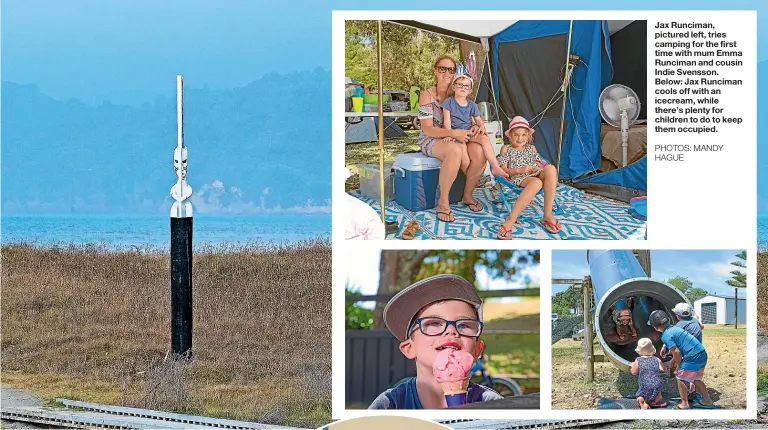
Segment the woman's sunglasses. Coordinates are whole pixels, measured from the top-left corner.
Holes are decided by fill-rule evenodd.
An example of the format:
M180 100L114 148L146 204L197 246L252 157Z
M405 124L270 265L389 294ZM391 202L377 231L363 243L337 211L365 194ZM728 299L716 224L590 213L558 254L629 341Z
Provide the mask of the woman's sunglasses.
M437 66L436 68L438 72L438 73L442 74L446 74L446 73L450 74L454 74L456 69L454 68L441 66Z

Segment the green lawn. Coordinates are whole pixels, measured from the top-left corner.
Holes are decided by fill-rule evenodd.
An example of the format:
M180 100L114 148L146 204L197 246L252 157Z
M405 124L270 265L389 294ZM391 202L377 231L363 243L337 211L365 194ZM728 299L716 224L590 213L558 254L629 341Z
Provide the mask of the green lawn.
M757 385L758 397L760 397L768 395L768 366L762 366L758 368L757 375Z
M538 377L540 372L539 334L483 334L481 338L486 343L485 352L489 359L487 366L492 374Z

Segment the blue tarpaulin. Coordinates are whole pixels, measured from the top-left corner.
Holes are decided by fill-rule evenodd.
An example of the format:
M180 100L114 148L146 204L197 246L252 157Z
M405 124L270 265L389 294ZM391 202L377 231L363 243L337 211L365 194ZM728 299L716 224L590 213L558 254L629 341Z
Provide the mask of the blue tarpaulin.
M588 187L591 185L610 187L619 187L624 189L625 195L621 196L621 200L628 200L633 197L646 195L647 185L647 156L625 167L583 178L578 181L579 184L583 184ZM621 192L619 189L615 192Z
M578 56L565 101L565 117L562 148L560 148L561 102L550 106L550 102L558 96L558 82L562 84L570 23L567 19L546 21L518 21L490 38L495 98L509 117L519 115L530 118L544 111L539 120L532 122L536 129L534 144L543 156L559 166L560 179L571 179L575 186L605 195L627 201L632 197L646 194L647 163L645 158L623 168L593 175L601 165L601 119L598 106L600 92L611 83L613 72L610 38L607 21L573 21L569 53Z
M561 179L575 179L600 167L600 116L597 104L600 93L611 81L612 73L609 32L607 21L573 21L573 26L570 52L578 56L581 60L573 71L571 87L568 92L565 115L566 121L559 171ZM519 21L491 38L495 88L503 88L498 81L512 78L506 74L504 61L499 62L499 51L507 44L524 41L528 41L564 34L566 45L570 24L568 20L547 21ZM537 139L536 146L545 146L539 151L548 154L558 154L560 121L541 124L547 128L557 127L555 131L549 129L543 133L557 138ZM563 48L561 57L553 59L521 58L516 60L515 69L528 68L532 71L542 67L538 62L545 61L550 64L562 66L565 62L566 54ZM525 111L527 106L531 111L514 112L529 118L538 113L534 110L541 105L540 100L530 100L529 103L519 103ZM520 82L520 87L527 86L537 73L518 73L518 78L530 82ZM541 93L545 104L555 88L551 88ZM559 116L560 112L553 111L551 116Z

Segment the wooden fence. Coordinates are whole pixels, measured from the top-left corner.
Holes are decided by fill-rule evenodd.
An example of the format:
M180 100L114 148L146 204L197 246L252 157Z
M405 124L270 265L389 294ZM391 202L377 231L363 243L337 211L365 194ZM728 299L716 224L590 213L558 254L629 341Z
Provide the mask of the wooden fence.
M387 330L347 330L345 334L346 374L346 404L368 405L380 394L403 378L416 375L415 363L405 358L399 349L399 341Z

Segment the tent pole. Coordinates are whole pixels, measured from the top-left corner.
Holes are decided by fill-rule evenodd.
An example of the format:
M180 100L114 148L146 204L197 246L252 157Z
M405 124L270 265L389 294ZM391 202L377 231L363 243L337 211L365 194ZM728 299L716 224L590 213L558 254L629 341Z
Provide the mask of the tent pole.
M380 193L381 215L382 223L386 224L385 217L384 173L384 163L383 156L384 148L383 144L384 134L383 101L384 94L383 85L382 60L382 20L377 20L377 42L378 54L377 59L378 79L377 83L378 97L378 133L379 159Z
M562 105L561 116L560 133L559 138L558 159L557 161L558 165L557 169L558 173L558 177L560 177L561 163L561 155L563 143L564 124L567 101L567 96L568 88L570 84L569 80L570 58L570 51L572 35L573 20L570 21L569 29L565 68L563 93L564 92Z
M491 69L490 58L490 52L486 50L486 63L488 64L489 74L488 78L490 85L491 91L491 95L493 99L495 109L497 118L501 119L499 107L500 100L497 99L493 82L493 73ZM502 125L503 127L503 122Z

